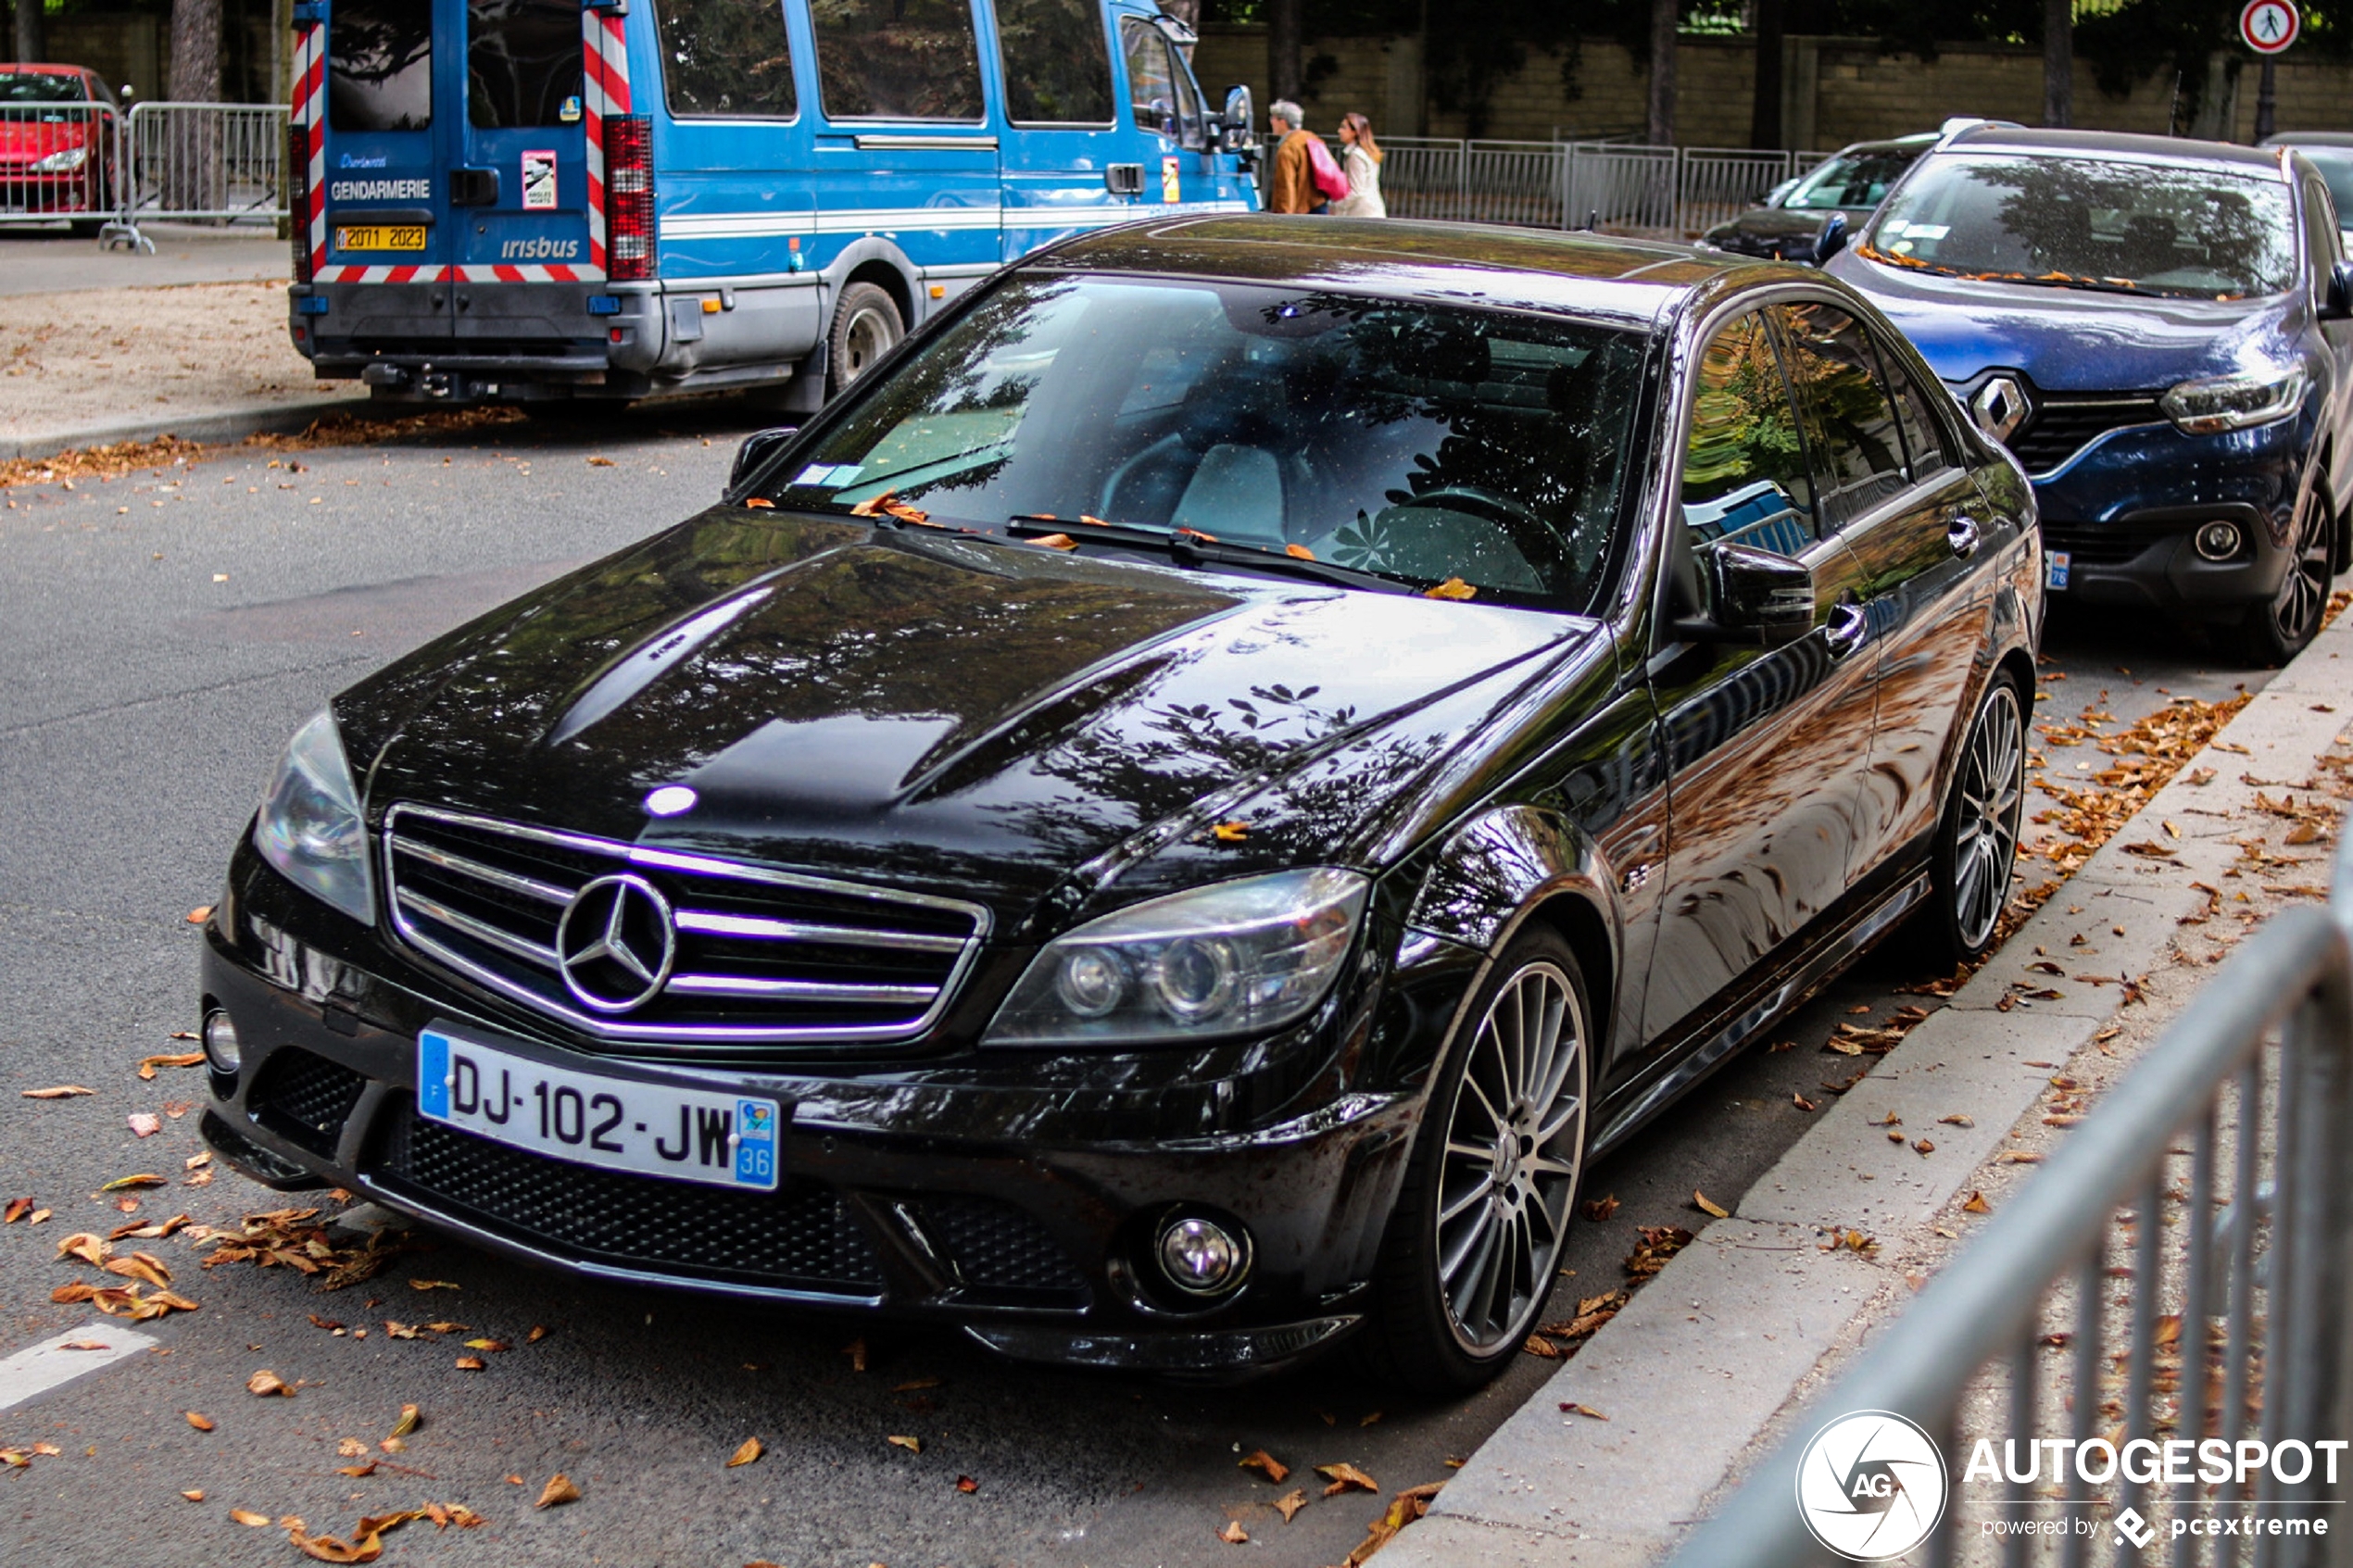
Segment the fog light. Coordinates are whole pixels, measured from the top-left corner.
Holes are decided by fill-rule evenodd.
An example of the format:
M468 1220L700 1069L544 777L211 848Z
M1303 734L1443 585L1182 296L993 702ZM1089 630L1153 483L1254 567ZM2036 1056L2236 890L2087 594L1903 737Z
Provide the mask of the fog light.
M1211 1220L1195 1216L1174 1219L1161 1230L1157 1248L1160 1268L1171 1284L1188 1295L1206 1297L1221 1294L1238 1285L1248 1267L1248 1249L1244 1240Z
M2229 559L2239 552L2242 537L2241 531L2235 523L2222 521L2214 521L2202 525L2195 533L2194 545L2197 553L2206 559L2219 561Z
M241 1065L240 1047L234 1024L225 1010L214 1010L205 1017L202 1026L202 1046L208 1062L214 1071L224 1075L235 1075Z

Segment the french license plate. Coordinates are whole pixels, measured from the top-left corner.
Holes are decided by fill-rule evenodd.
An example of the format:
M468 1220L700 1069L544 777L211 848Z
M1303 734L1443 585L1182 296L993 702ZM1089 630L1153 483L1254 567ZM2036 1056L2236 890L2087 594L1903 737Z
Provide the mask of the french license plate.
M2062 590L2069 588L2071 567L2071 553L2065 551L2054 551L2046 553L2046 589Z
M336 247L344 251L422 251L426 247L427 227L421 225L339 226L336 231Z
M527 1151L585 1165L729 1187L774 1190L779 1182L780 1106L771 1099L678 1088L550 1067L437 1029L420 1035L418 1110L428 1119Z

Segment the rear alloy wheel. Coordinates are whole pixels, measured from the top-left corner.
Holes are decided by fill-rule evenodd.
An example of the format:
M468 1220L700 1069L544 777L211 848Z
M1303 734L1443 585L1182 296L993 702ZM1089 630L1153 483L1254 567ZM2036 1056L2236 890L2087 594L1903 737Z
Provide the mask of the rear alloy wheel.
M2241 653L2248 663L2266 668L2284 664L2308 645L2320 629L2332 582L2334 548L2332 520L2322 493L2322 482L2317 472L2309 476L2298 499L2289 567L2277 592L2269 602L2249 607L2238 630Z
M1933 848L1931 905L1919 918L1930 958L1940 962L1972 962L1992 947L2005 909L2015 865L2025 794L2023 711L2015 684L1998 676L1987 691L1969 729Z
M1363 1348L1383 1377L1411 1389L1436 1394L1466 1392L1487 1383L1516 1354L1549 1298L1583 1167L1590 1096L1589 1010L1575 957L1558 935L1541 928L1515 939L1477 992L1439 1078L1384 1245L1376 1282L1377 1319Z
M857 282L845 289L838 302L828 341L828 359L831 391L837 394L863 374L904 337L905 326L895 301L886 290L870 282Z

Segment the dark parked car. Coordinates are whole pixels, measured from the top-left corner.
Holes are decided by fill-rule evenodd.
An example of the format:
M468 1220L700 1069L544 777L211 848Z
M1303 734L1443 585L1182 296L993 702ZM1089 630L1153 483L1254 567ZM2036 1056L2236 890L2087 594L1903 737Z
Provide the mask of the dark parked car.
M1772 191L1759 205L1706 232L1703 243L1709 247L1746 256L1818 263L1828 258L1850 232L1859 229L1901 174L1939 138L1929 132L1884 141L1858 143L1844 148L1802 177Z
M2333 576L2349 564L2347 504L2353 450L2346 442L2352 324L2336 215L2323 178L2294 152L2112 133L1985 128L1964 131L1921 160L1889 196L1868 231L1829 270L1869 295L1911 339L1986 432L2006 442L2035 481L2051 589L2068 599L2163 609L2215 625L2250 662L2283 662L2317 632Z
M2300 132L2282 133L2267 139L2260 144L2265 147L2290 146L2314 167L2327 183L2336 210L2341 245L2353 235L2347 226L2353 219L2353 132Z
M977 287L781 447L761 443L724 503L476 621L344 693L295 737L210 920L202 982L212 1148L265 1183L346 1185L510 1254L606 1278L947 1320L1013 1357L1211 1374L1277 1365L1353 1333L1404 1385L1466 1388L1508 1361L1549 1293L1581 1172L1905 916L1949 954L1990 945L2016 848L2041 578L2029 487L1867 304L1820 277L1661 245L1514 231L1247 216L1132 227L1067 243Z

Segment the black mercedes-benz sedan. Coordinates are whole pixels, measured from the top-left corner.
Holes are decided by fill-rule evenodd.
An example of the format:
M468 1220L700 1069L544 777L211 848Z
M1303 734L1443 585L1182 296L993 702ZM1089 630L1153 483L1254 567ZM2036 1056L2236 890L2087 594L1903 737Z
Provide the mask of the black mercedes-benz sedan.
M794 436L753 445L722 504L479 619L343 693L293 739L210 920L202 985L212 1147L275 1186L341 1185L502 1252L598 1278L947 1321L1010 1356L1202 1375L1254 1372L1351 1336L1403 1386L1468 1388L1504 1364L1545 1301L1582 1171L1899 921L1948 955L1988 947L2011 881L2041 587L2032 491L1869 305L1818 273L1587 235L1244 216L1135 225L1063 244L981 284Z

